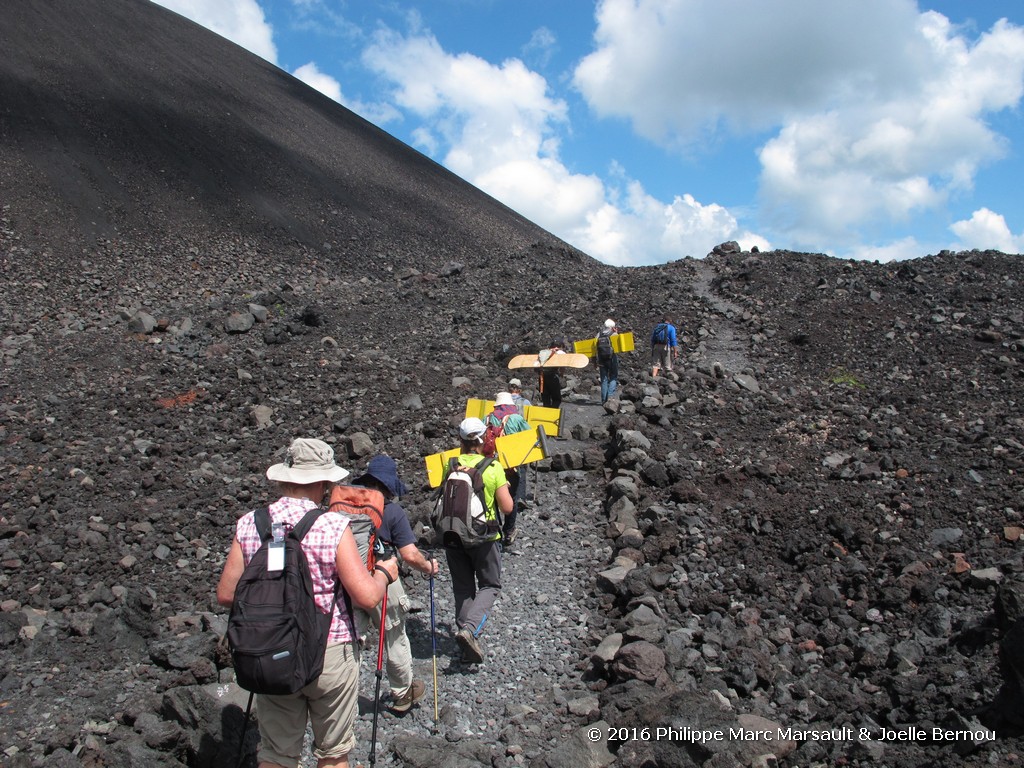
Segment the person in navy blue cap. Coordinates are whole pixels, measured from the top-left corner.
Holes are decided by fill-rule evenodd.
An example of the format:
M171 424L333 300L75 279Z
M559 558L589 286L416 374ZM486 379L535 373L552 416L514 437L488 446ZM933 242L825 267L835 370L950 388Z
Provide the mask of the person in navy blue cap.
M406 511L394 500L406 494L408 489L399 477L396 462L389 456L381 454L371 459L364 474L354 480L353 484L380 490L386 500L382 523L377 533L377 538L394 546L404 562L428 576L436 575L439 566L436 559L428 559L419 551ZM392 696L391 710L401 713L408 710L425 694L425 683L413 677L411 648L405 629L410 602L399 577L388 588L387 610L384 625L387 664L386 669ZM370 620L376 627L380 628L380 606L370 613Z

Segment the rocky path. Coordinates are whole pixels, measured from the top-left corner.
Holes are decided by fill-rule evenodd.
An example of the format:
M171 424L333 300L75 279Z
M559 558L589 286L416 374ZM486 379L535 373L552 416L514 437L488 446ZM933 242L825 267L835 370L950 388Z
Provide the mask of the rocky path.
M691 351L691 360L698 365L714 366L718 362L727 372L738 373L751 366L746 354L747 344L745 335L737 320L743 317L744 310L716 293L711 285L716 273L706 261L694 260L693 265L697 277L692 284L693 293L710 309L711 315L697 330L698 341Z
M403 579L415 607L406 624L413 651L415 676L427 683L427 694L419 705L400 717L387 710L388 687L385 673L378 717L377 766L437 766L440 748L451 752L458 765L518 765L550 749L549 742L561 737L567 710L584 718L598 711L598 697L586 689L581 676L581 641L588 631L588 612L584 605L584 593L592 588L591 571L595 562L603 562L605 542L598 529L604 487L594 482L594 473L580 470L538 471L531 467L528 478L529 508L519 516L519 539L503 557L503 591L482 637L486 658L482 665L463 665L453 637L453 603L451 586L443 551L433 553L441 561L441 572L434 582L438 719L435 723L434 658L431 645L430 583L416 573ZM357 739L352 765L368 764L373 718L373 693L375 689L376 639L363 655ZM586 402L564 405L566 433L576 424L593 424L606 416L599 404ZM552 441L552 454L586 448L587 442L567 438ZM301 766L310 768L316 764L308 749Z

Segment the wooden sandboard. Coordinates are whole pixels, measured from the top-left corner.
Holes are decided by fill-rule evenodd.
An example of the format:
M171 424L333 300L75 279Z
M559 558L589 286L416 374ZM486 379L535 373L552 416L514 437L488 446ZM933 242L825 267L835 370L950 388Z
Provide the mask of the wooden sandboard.
M535 462L547 458L548 454L547 436L542 425L533 429L499 437L495 442L498 461L507 469ZM449 459L459 455L461 448L455 448L447 451L426 456L425 459L428 481L431 488L436 488L441 484Z
M614 334L611 336L612 346L615 353L622 353L634 351L635 347L633 332L625 332L627 333ZM597 338L586 339L574 342L574 353L585 354L588 358L592 358L596 357Z
M552 354L546 362L542 364L537 354L527 354L514 356L508 363L508 368L515 369L532 368L536 369L545 368L585 368L589 361L586 355L573 353Z
M550 408L534 405L524 406L523 415L531 427L543 426L547 437L558 437L560 433L560 426L562 415L561 408ZM494 410L494 401L474 398L470 398L467 402L465 413L465 418L475 417L482 420Z

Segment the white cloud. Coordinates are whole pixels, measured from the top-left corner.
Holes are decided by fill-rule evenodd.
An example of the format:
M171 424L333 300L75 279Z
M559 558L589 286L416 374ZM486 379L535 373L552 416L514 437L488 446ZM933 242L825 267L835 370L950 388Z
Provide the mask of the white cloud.
M868 261L877 261L883 263L908 259L919 258L926 253L941 250L937 248L929 248L919 243L915 237L907 237L879 246L857 246L843 256L849 258Z
M426 123L414 131L420 149L442 157L446 167L553 233L598 258L616 264L652 264L689 255L702 256L722 240L745 238L748 244L766 245L764 238L738 231L736 219L720 205L701 205L691 196L678 197L669 205L648 196L638 182L624 181L624 193L593 175L572 173L559 158L560 130L567 128L567 104L549 95L547 81L515 58L496 65L469 54L449 54L430 33L406 36L382 30L363 54L364 64L394 84L391 101Z
M337 102L344 103L340 83L334 78L320 71L315 62L310 62L294 70L294 76L303 82Z
M262 10L256 0L217 0L213 2L206 0L153 0L158 4L167 8L211 30L272 63L277 63L277 51L273 41L272 28L267 22Z
M523 46L522 51L525 59L542 68L546 67L550 62L552 57L558 48L557 39L553 32L546 27L540 27L533 32L527 44Z
M1004 217L986 208L982 208L974 212L970 219L956 222L950 228L961 241L963 249L996 250L1012 254L1024 253L1024 233L1013 235L1006 223Z
M821 249L823 244L855 248L865 228L906 220L922 212L943 207L952 195L970 191L979 169L1005 155L1007 142L985 122L992 113L1018 106L1024 92L1024 30L1001 20L973 43L961 36L945 17L934 12L919 13L913 0L774 0L770 3L751 3L746 0L603 0L597 7L596 51L582 60L575 71L575 84L597 115L628 118L638 134L667 147L685 151L705 140L772 129L776 134L760 147L762 222L797 246Z

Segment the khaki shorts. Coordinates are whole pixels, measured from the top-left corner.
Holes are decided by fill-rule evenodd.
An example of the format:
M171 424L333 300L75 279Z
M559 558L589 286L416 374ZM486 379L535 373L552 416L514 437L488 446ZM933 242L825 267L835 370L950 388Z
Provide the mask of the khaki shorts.
M323 671L318 679L297 693L283 696L258 695L256 699L261 743L257 759L291 768L298 768L306 728L307 714L312 726L314 741L314 756L318 759L344 757L355 747L354 721L358 711L359 650L355 643L337 643L327 646Z
M654 367L660 367L666 370L672 370L672 348L664 344L654 344L652 348L651 359L651 365Z

